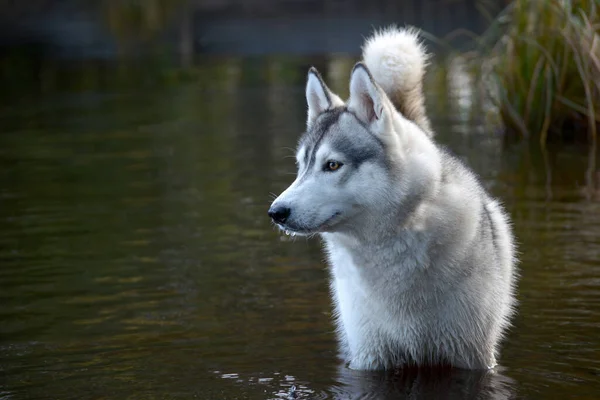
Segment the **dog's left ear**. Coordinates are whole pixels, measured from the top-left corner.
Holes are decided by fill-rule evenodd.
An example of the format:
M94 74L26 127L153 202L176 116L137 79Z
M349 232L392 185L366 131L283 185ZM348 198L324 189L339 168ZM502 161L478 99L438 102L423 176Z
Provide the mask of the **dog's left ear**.
M308 74L306 89L306 97L308 108L307 127L310 127L321 113L332 108L342 106L344 103L339 97L329 90L315 67L311 67Z
M363 63L358 62L353 69L350 82L350 97L348 105L349 109L355 113L359 119L370 126L374 125L383 126L384 120L387 117L384 105L385 101L385 94L381 88L376 84L367 68Z

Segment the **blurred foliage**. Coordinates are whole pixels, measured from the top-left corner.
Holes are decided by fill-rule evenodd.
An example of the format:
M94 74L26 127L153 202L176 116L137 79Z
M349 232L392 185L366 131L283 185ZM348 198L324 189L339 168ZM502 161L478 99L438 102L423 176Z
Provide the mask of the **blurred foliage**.
M485 83L492 84L493 97L496 102L504 122L511 131L522 137L538 140L544 145L549 139L575 137L587 132L590 140L595 143L600 119L600 0L516 0L498 15L491 27L479 40L485 52L483 64L479 58L476 62L480 65L483 76L488 77Z
M146 0L142 1L102 0L102 10L108 25L111 31L120 42L126 42L134 38L141 40L146 40L154 38L157 34L161 33L185 2L184 0Z

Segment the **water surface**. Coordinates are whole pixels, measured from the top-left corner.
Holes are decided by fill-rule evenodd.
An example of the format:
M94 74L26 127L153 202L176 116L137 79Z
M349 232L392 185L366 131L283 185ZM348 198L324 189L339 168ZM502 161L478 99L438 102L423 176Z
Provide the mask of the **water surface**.
M277 233L265 215L272 193L278 193L293 180L294 164L291 154L305 121L304 76L307 66L314 63L322 69L334 89L345 91L352 59L215 59L190 69L154 72L141 66L95 65L45 66L38 80L6 85L0 110L0 389L1 399L137 399L160 398L247 399L307 398L316 399L598 398L600 394L600 172L585 147L543 152L534 146L504 145L492 127L481 123L482 110L469 114L468 80L457 87L432 78L428 85L430 108L440 140L466 159L493 193L501 198L511 214L520 245L519 313L502 349L499 368L494 373L410 371L389 376L349 371L337 361L325 264L318 240L290 239Z

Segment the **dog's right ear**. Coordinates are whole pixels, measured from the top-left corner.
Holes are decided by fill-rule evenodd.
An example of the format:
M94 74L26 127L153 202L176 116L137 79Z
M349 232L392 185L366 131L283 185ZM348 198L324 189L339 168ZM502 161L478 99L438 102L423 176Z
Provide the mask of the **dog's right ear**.
M344 104L342 100L338 96L331 92L324 82L316 68L311 67L308 74L306 89L306 97L308 108L307 125L308 129L315 121L319 114L329 109L340 106Z

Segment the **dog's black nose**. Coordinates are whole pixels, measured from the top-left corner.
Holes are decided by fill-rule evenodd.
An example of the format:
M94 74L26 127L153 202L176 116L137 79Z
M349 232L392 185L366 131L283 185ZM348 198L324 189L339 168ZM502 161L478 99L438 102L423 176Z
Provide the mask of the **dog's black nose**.
M283 224L288 218L291 212L291 209L287 207L283 206L274 206L276 207L271 207L268 212L268 215L277 223Z

